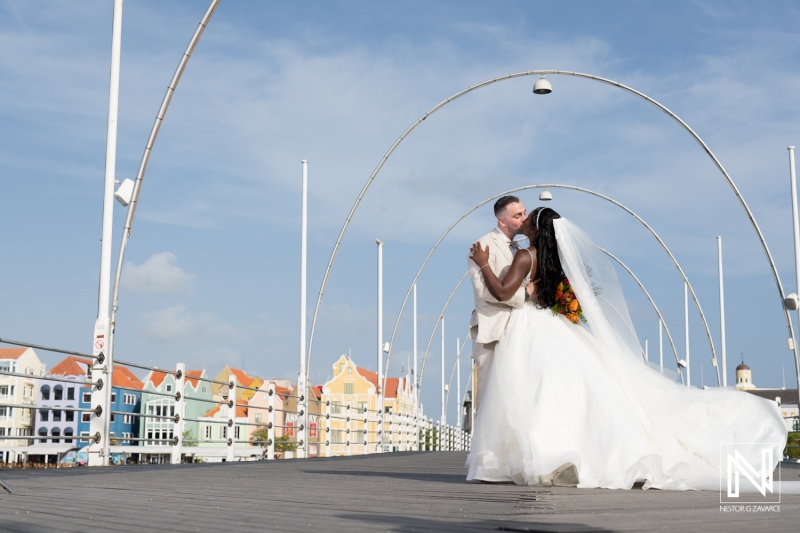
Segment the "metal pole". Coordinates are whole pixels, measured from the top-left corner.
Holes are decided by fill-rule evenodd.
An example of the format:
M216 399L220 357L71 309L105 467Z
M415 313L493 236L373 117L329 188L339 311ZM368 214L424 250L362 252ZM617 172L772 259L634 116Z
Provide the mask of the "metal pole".
M298 391L297 450L297 459L306 457L305 437L307 396L306 339L306 300L307 264L307 182L308 160L302 160L302 189L301 212L301 266L300 307L300 362L298 380Z
M444 316L442 316L441 325L441 414L441 423L442 425L446 424L445 393L445 323Z
M88 462L90 466L108 466L110 423L110 404L112 361L110 355L106 347L109 341L109 305L113 216L118 114L122 18L122 0L114 0L112 27L112 42L106 151L101 242L101 254L98 299L98 311L94 328L93 355L108 353L108 358L95 359L92 369L93 380L97 381L99 375L105 385L104 389L92 388L91 397L92 405L101 407L101 415L92 415L90 421L90 434L101 436L100 441L94 440L88 451Z
M457 402L457 426L460 431L461 425L461 416L462 408L460 389L460 353L459 340L457 337L456 342L456 372L457 392L456 396ZM465 342L466 345L466 339Z
M663 373L663 332L664 326L661 320L659 318L659 363L662 375Z
M720 330L721 344L720 342L721 359L722 386L727 387L726 353L725 311L724 302L723 268L722 257L722 240L721 236L717 236L718 252L719 289L720 321Z
M645 349L644 353L645 361L648 362L649 362L649 351L648 340L649 339L645 338Z
M685 329L685 349L686 371L686 385L690 387L690 357L689 334L689 327L688 284L685 283L684 299Z
M383 249L384 243L379 239L375 239L378 247L377 271L377 366L378 370L377 375L377 391L379 407L379 424L380 446L379 453L384 451L384 417L383 372L382 354L383 348L382 333L383 307Z
M796 181L795 156L795 146L788 146L790 161L790 174L792 202L795 257L796 279L796 290L800 294L800 225L798 222L798 211ZM794 344L793 349L795 360L795 365L798 387L800 387L800 360L798 357L798 350L797 343L792 339ZM800 312L797 319L800 321Z
M418 341L417 336L417 299L416 282L413 286L413 373L414 377L413 384L415 415L416 417L418 414L419 397L418 374L418 358L417 345Z

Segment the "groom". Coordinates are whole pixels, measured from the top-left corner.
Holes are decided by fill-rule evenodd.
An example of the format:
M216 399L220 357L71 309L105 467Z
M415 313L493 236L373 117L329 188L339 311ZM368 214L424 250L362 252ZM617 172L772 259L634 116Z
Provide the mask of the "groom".
M473 287L475 306L470 321L470 335L473 340L473 359L477 366L477 384L475 388L475 410L482 402L496 346L509 320L512 308L523 306L526 298L525 287L521 286L510 300L500 302L491 295L487 288L483 277L474 261L468 259L469 271ZM516 196L504 196L496 201L493 212L497 218L497 227L478 241L483 248L489 245L489 257L488 266L500 279L504 277L513 260L513 256L518 247L513 241L514 237L521 233L527 217L525 207Z

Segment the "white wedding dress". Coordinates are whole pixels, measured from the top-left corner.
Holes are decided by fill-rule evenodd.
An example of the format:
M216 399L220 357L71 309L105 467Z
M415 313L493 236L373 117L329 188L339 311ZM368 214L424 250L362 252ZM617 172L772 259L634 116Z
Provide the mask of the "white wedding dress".
M477 416L468 462L468 480L511 481L521 485L544 484L629 489L638 481L644 481L644 488L720 490L722 446L733 444L752 465L760 465L764 447L772 449L773 469L782 456L788 433L777 404L744 392L727 389L696 389L677 383L645 364L614 269L604 255L577 226L562 218L554 220L560 259L588 321L584 326L573 324L563 316L530 304L513 311L506 330L497 347L485 394Z

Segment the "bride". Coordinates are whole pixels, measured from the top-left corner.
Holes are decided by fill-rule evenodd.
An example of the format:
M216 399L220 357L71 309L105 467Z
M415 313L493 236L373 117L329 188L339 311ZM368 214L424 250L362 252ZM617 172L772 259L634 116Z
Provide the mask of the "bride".
M630 489L637 481L644 482L644 488L720 490L723 447L733 445L753 465L761 465L762 449L772 450L773 469L781 459L788 432L776 403L739 391L719 388L700 390L678 384L643 363L643 355L615 272L609 261L580 228L548 207L533 210L524 228L532 246L517 252L504 280L499 280L488 266L488 250L475 243L470 251L492 295L499 300L508 299L528 275L537 282L530 303L514 311L496 350L483 403L478 411L469 459L467 480Z

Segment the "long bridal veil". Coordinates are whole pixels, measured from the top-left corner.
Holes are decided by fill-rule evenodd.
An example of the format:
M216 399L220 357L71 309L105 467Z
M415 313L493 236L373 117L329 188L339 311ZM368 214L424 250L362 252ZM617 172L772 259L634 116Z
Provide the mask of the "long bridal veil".
M732 443L753 464L761 464L761 454L765 447L772 448L773 468L781 459L788 432L776 404L743 392L717 388L704 390L693 389L676 383L644 364L640 345L615 270L606 256L578 226L565 218L553 220L559 255L564 272L574 289L610 377L609 385L618 389L630 403L648 437L654 442L663 467L663 476L656 473L647 476L655 487L719 489L719 473L723 470L722 448Z

